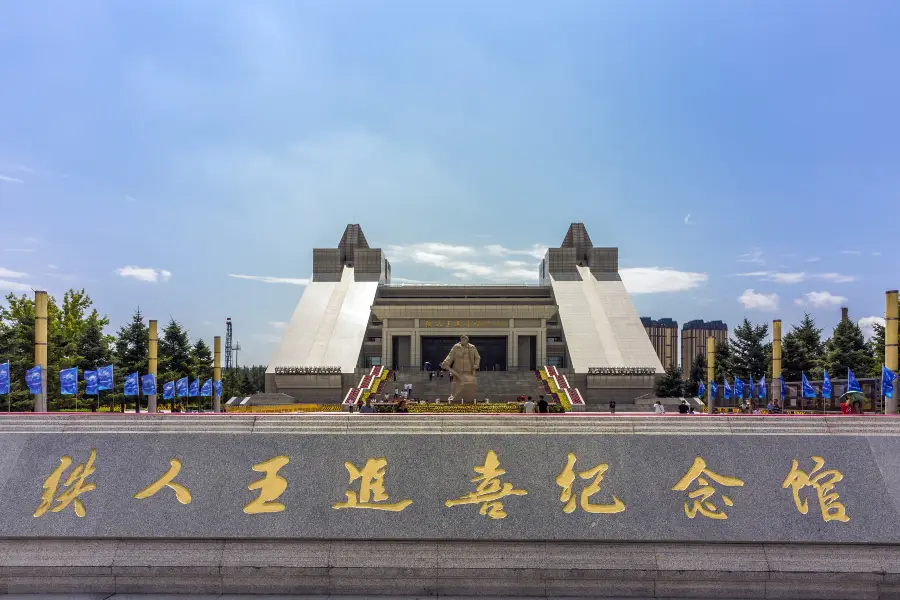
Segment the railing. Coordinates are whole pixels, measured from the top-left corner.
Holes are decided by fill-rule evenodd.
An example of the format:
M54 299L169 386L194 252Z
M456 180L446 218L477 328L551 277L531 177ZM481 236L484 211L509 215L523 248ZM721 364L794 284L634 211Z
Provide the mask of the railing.
M556 395L560 402L567 410L571 410L573 405L583 407L585 403L579 391L575 388L571 388L565 375L559 374L556 368L552 366L546 366L538 372L538 375L552 394Z
M361 401L365 402L369 395L377 390L389 374L389 370L381 366L372 366L368 374L362 376L358 385L348 391L342 403L344 405L351 405Z

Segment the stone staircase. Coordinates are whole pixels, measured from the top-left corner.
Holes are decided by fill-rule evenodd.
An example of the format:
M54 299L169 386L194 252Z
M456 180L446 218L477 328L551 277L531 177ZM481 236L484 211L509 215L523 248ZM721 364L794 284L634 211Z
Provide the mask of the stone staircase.
M486 371L478 373L478 399L490 398L491 402L500 402L511 401L522 395L537 397L541 394L546 394L542 384L533 371ZM435 376L430 380L427 372L422 371L396 372L396 381L386 380L382 386L382 392L386 391L392 393L395 388L403 389L403 384L412 383L412 395L423 400L433 401L437 399L446 400L450 393L451 380L447 374L442 378Z

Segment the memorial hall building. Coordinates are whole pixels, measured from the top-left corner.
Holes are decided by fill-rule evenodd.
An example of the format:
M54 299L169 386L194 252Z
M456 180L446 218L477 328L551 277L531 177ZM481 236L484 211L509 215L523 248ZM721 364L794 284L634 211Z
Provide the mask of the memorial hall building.
M490 388L494 394L516 394L536 370L549 365L564 373L589 404L607 402L610 396L625 402L652 389L654 377L664 368L618 274L618 248L594 247L583 223L572 223L559 248L549 248L538 269L536 285L415 285L391 283L391 266L381 249L370 248L359 224L348 225L336 248L314 249L312 276L269 364L266 376L266 393L285 393L297 402L337 402L375 365L398 371L397 382L406 377L424 381L425 370L437 368L455 342L465 333L481 354L480 389L492 381L508 381L510 385Z

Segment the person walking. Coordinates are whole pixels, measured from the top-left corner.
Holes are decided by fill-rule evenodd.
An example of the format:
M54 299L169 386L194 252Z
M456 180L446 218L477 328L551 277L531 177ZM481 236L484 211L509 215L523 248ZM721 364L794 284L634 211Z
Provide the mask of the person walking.
M535 404L530 396L529 396L523 405L524 413L529 414L533 414L535 411Z
M537 404L539 413L549 413L549 405L546 400L544 395L540 395L539 400Z
M665 414L665 408L661 402L661 401L657 400L654 406L654 410L655 414Z
M615 414L616 410L616 401L614 398L610 400L609 405L610 412L611 414Z

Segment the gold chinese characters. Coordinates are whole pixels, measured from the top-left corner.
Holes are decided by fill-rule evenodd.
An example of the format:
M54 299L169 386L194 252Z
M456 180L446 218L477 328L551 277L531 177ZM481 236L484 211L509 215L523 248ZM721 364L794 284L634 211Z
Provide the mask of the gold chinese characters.
M345 493L346 501L333 504L333 509L356 508L400 512L413 502L408 499L393 503L387 503L388 495L385 491L384 484L385 473L387 468L387 458L369 458L362 469L357 469L351 462L346 462L345 466L350 474L350 485L358 479L360 480L360 489L358 499L355 491L349 490Z
M161 490L164 487L168 487L174 491L177 500L182 504L189 504L192 499L190 491L184 486L173 481L181 470L182 462L174 458L170 460L170 469L158 480L143 490L134 495L134 499L143 499L151 497Z
M248 514L271 513L285 511L285 505L275 501L287 488L288 484L286 479L277 474L282 467L289 463L289 458L285 456L278 456L257 464L251 468L255 471L265 473L263 478L248 484L248 490L260 490L259 496L246 505L242 510Z
M440 319L436 320L424 320L424 328L491 328L489 327L500 328L505 327L504 321L498 320L471 320Z
M71 506L76 517L81 518L87 515L86 496L104 482L103 473L96 474L97 451L92 449L85 463L75 465L72 457L63 455L42 484L39 504L32 514L36 518L64 511ZM572 514L580 510L589 514L617 514L626 512L626 504L604 482L611 465L600 463L582 470L576 470L577 455L569 451L565 465L553 481L561 490L558 497L563 513ZM689 520L700 516L719 521L729 520L729 508L736 506L730 488L745 488L745 482L736 476L717 473L710 468L704 458L696 455L689 469L670 490L687 493L682 510ZM780 485L783 490L790 490L796 510L806 516L814 493L823 521L845 523L851 520L836 487L845 478L839 470L825 468L825 459L819 456L811 456L812 468L805 472L797 459L793 459L791 469ZM344 465L349 475L349 488L344 493L346 499L331 504L333 509L365 509L400 513L415 502L410 497L391 502L386 488L387 457L369 457L360 468L348 461ZM480 505L479 514L494 520L508 517L503 500L511 496L527 496L529 492L504 479L506 474L495 451L488 450L482 465L473 468L476 474L470 481L475 484L475 490L443 503L448 508L464 505ZM246 485L249 490L258 494L242 508L246 514L281 513L287 508L280 499L288 487L288 479L280 472L291 460L282 454L256 464L250 468L263 476ZM163 488L169 488L182 506L191 504L192 498L180 459L170 458L168 471L132 496L138 500L148 499L162 492L162 497L171 498ZM407 479L414 474L400 473ZM785 509L790 506L784 496ZM176 481L180 473L182 482Z
M781 485L785 489L791 487L794 503L798 511L805 516L808 512L808 500L800 498L800 492L806 487L813 487L816 492L821 514L824 521L835 521L846 522L851 519L846 513L846 507L839 501L839 494L834 491L834 486L844 478L843 474L836 470L822 470L825 463L823 458L816 456L811 456L815 467L808 473L799 469L798 461L794 458L791 470Z
M588 480L593 478L592 482L583 488L580 495L580 507L586 512L591 513L610 514L624 512L626 508L625 504L615 496L612 496L612 502L607 504L590 504L590 497L600 491L600 484L603 480L603 475L609 468L608 464L602 463L577 474L582 479ZM556 483L563 489L560 495L560 502L565 503L563 511L567 513L573 513L576 509L576 499L573 493L573 485L576 479L574 468L577 459L575 454L569 452L566 466L556 479Z
M671 490L676 491L687 491L690 486L696 482L700 486L688 494L689 498L694 501L692 505L685 501L684 506L684 513L693 520L698 512L704 516L712 519L723 520L728 518L727 514L717 506L711 499L717 491L709 482L712 481L726 487L744 487L744 482L737 478L718 474L708 469L705 460L700 457L695 457L693 464L689 470ZM729 507L733 506L733 501L727 496L722 494L722 502Z
M501 499L511 495L527 495L528 491L515 489L511 483L499 481L499 477L505 474L505 470L499 468L499 461L494 451L488 451L484 465L478 467L474 467L474 471L479 474L470 481L478 484L475 491L465 495L460 498L446 501L445 506L450 507L468 504L481 504L480 514L488 516L493 519L501 519L507 517Z
M72 458L68 456L61 457L58 466L43 483L42 501L33 514L35 518L40 517L48 511L53 512L60 512L72 503L76 517L84 517L86 513L85 507L79 496L96 489L96 485L92 483L86 483L86 479L95 472L94 461L96 457L96 450L92 448L88 461L84 464L77 465L65 480L63 486L68 489L57 495L59 485L63 475L72 463ZM53 506L54 496L57 504Z

